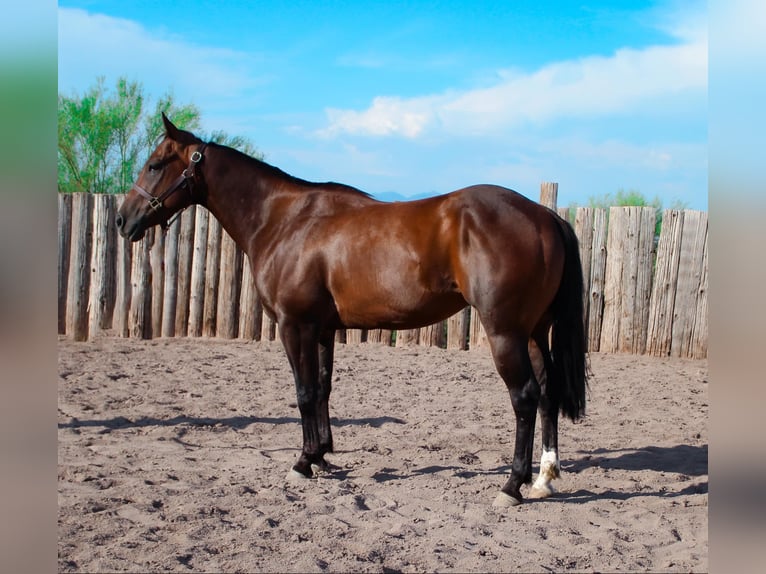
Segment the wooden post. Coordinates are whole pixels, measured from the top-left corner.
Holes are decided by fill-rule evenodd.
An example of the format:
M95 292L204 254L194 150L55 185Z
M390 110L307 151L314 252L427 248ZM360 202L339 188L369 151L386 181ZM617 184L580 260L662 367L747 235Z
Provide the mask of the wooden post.
M66 334L67 292L69 273L72 226L72 194L66 194L58 193L58 217L57 221L58 225L58 334Z
M221 240L220 273L217 307L218 306L216 329L217 336L231 339L237 337L238 333L239 305L242 274L242 254L233 239L224 230Z
M189 336L198 337L202 335L202 326L205 296L205 269L207 256L209 212L199 207L196 212L192 272L191 276L188 332Z
M367 343L381 343L387 346L391 346L392 342L392 331L385 329L372 329L367 331Z
M242 279L242 286L240 300L239 337L244 339L253 340L261 340L261 335L262 317L263 313L262 308L255 289L255 283L253 278L249 261L246 257L243 262Z
M610 212L607 248L608 255L604 293L604 315L601 335L600 350L606 352L625 352L642 354L645 349L650 294L655 218L654 208L628 207L611 207Z
M608 222L605 208L596 208L593 213L593 232L591 268L588 309L588 351L599 351L603 318L604 302L604 291L607 256L607 240Z
M88 300L90 273L90 260L92 237L91 215L92 211L92 196L88 193L75 193L72 198L72 233L71 237L69 275L67 289L67 300L66 331L76 341L84 341L88 339Z
M220 223L214 216L210 215L209 218L205 281L202 334L207 337L215 337L218 307L218 291L219 287L222 231Z
M154 229L149 229L143 239L132 244L131 293L129 330L130 337L145 339L151 338L151 321L152 275L150 260L150 251L152 244Z
M264 311L262 314L261 340L275 341L277 337L277 327L276 322Z
M175 313L175 336L184 336L188 334L189 323L193 261L195 250L195 232L197 205L192 205L184 211L180 219L178 242L177 281L177 289Z
M419 329L410 329L406 330L397 330L396 334L396 338L395 347L403 347L417 344L419 337Z
M649 354L657 356L670 356L675 299L678 276L678 266L681 249L681 242L684 212L676 210L665 210L663 214L662 225L658 244L654 278L650 303L646 350Z
M674 312L671 347L671 356L682 357L693 357L692 340L700 338L700 333L707 333L707 232L708 222L707 213L688 209L684 214ZM702 301L700 295L704 296Z
M488 341L486 333L480 320L479 315L476 309L472 307L470 313L469 344L469 349L475 349L488 347Z
M346 329L346 344L360 344L367 340L367 331L360 329Z
M588 329L589 305L590 300L589 296L591 283L591 272L593 241L593 222L594 208L577 208L575 214L575 232L578 238L579 250L583 276L583 306L585 314L585 328Z
M444 348L446 347L446 321L440 321L440 322L427 326L421 329L418 344L422 346Z
M166 233L164 258L165 262L164 269L163 303L162 312L161 331L160 333L162 337L175 337L175 323L178 304L178 244L181 222L180 222L172 224Z
M692 327L689 355L692 358L706 358L708 353L708 337L709 335L708 326L708 243L707 232L706 231L704 242L702 265L700 281L697 293L697 304L695 308L694 319ZM702 215L707 219L707 212Z
M447 320L447 349L454 350L465 350L468 346L468 334L470 323L470 307L466 307L454 315Z
M540 199L539 203L555 211L557 209L557 205L558 183L548 182L542 182L540 190Z
M150 251L150 263L152 276L151 317L151 323L152 337L160 337L162 329L162 319L164 307L165 265L165 232L159 227L153 227L153 242Z
M115 291L114 272L116 255L114 249L115 239L113 235L115 231L114 218L114 196L98 194L92 196L93 208L93 242L90 267L91 271L89 297L89 331L91 338L101 330L111 328L114 308L114 297Z
M131 282L132 256L132 246L130 240L120 237L116 237L116 248L117 252L116 257L117 262L116 267L116 298L114 315L115 317L115 327L119 336L125 338L130 336L129 317L132 293ZM125 195L116 197L116 207L119 208L125 199Z

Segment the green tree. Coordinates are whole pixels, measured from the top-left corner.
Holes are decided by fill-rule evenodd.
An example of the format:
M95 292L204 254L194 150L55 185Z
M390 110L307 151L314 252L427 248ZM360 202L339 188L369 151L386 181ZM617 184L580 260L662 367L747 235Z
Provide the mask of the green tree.
M628 206L643 207L653 207L655 210L656 218L655 235L658 237L661 229L663 210L663 201L657 196L650 200L645 195L639 191L634 189L626 190L619 188L615 194L609 193L598 196L590 196L588 200L588 206L595 208L624 207ZM670 205L669 209L686 209L688 205L678 200L674 200ZM574 212L577 206L570 206L570 213Z
M180 128L197 132L202 139L234 147L250 155L263 157L247 139L239 136L230 136L223 132L215 132L209 137L199 133L200 113L196 105L177 105L171 92L164 94L150 107L141 84L122 78L118 79L113 91L107 90L104 79L100 78L81 96L58 96L58 190L64 192L119 193L127 191L164 131L161 115L163 111Z

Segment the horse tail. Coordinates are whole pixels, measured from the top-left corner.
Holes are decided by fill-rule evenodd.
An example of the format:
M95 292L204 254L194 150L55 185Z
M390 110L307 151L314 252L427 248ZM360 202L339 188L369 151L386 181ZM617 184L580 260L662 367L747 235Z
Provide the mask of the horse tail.
M562 279L552 304L553 321L552 325L551 346L553 378L558 387L553 390L559 400L561 413L576 422L584 413L586 401L586 390L589 371L587 356L587 341L585 328L583 296L584 289L582 269L577 238L572 225L554 213L554 218L558 224L564 244L565 256Z

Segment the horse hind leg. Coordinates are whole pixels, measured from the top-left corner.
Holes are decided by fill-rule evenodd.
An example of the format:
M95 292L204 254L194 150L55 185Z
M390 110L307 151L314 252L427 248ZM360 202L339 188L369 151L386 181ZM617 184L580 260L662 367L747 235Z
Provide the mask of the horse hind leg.
M540 387L534 375L527 348L528 337L518 335L496 334L487 334L497 369L509 391L516 420L515 447L510 477L495 500L494 506L503 507L517 506L523 499L520 490L522 484L530 483L532 478L532 457L535 419L540 395Z
M529 341L529 353L535 375L541 387L541 394L539 407L542 441L542 452L540 462L539 473L528 494L529 498L546 498L553 495L556 491L552 484L553 480L560 477L560 465L558 453L558 419L560 404L558 397L554 391L556 382L548 343L547 329L543 329Z
M324 458L325 454L334 452L334 446L329 411L329 401L332 388L332 380L334 356L335 330L329 330L322 333L319 342L318 354L319 364L317 402L317 417L319 437L319 451L322 457L319 464L319 470L328 470L332 467Z

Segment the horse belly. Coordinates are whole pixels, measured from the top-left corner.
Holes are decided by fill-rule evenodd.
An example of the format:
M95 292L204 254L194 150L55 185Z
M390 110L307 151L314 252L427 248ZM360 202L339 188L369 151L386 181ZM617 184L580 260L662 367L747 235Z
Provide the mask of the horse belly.
M424 281L422 276L412 270L400 269L387 274L376 274L367 269L362 272L350 275L343 288L334 290L335 303L342 325L348 328L382 328L399 329L416 328L429 325L444 319L462 309L467 304L446 273L440 278Z

